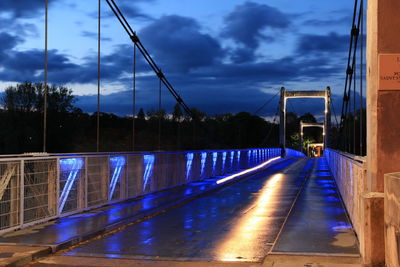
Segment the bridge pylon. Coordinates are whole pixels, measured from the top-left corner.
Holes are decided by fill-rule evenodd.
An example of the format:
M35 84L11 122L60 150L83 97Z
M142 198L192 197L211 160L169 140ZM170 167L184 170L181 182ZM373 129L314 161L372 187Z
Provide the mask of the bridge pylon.
M324 147L328 147L330 143L329 136L331 124L331 112L330 108L331 102L331 90L329 86L323 91L288 91L283 87L281 88L280 107L280 132L279 137L280 145L286 148L286 103L288 99L293 98L320 98L324 99L325 104L324 115L325 116L324 123Z

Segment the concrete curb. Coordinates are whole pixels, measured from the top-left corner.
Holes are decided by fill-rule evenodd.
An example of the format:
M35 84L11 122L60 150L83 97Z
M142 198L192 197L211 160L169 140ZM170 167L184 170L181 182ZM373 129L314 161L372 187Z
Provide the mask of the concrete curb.
M16 267L25 265L38 258L40 258L50 254L52 252L50 247L39 247L35 250L33 247L31 251L13 253L13 257L0 259L0 266L11 267Z
M248 179L255 175L276 164L284 162L291 158L284 158L272 162L263 168L250 173L244 174L236 178L221 184L216 184L203 191L158 207L144 211L132 216L120 220L103 228L91 232L83 233L82 235L76 236L64 242L57 244L42 244L38 245L32 244L8 244L2 243L0 246L9 246L13 245L29 247L41 247L41 249L37 251L22 253L22 255L13 256L6 259L0 260L0 266L15 267L22 266L38 258L43 257L56 252L59 251L100 236L113 234L141 221L151 218L171 209L182 206L193 200L214 192L231 184Z

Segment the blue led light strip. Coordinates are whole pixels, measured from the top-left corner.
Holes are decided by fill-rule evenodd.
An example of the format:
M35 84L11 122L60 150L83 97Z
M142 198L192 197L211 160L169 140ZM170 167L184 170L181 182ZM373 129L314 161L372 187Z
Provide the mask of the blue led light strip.
M222 169L226 168L225 167L226 158L227 152L223 152L222 155Z
M120 176L122 169L126 162L124 157L120 156L118 157L114 157L110 158L110 164L112 169L113 167L113 174L110 182L109 189L109 193L108 198L110 201L113 197L115 190L117 182L120 178Z
M190 179L189 178L190 173L191 171L194 155L194 153L187 153L186 156L186 180Z
M233 168L234 155L234 151L231 151L230 154L230 166L232 170Z
M217 152L213 152L212 154L213 164L213 174L215 171L216 164L217 160L218 154Z
M69 174L59 199L59 211L61 214L63 210L71 189L76 179L77 175L81 169L84 163L83 159L81 158L69 158L67 159L60 159L60 166L61 172L69 172Z
M204 171L207 155L207 153L206 152L202 152L201 155L201 177L204 173Z
M143 160L144 158L144 162L145 170L143 176L143 191L145 191L147 186L149 182L149 178L151 177L153 170L154 165L155 157L154 155L144 155Z

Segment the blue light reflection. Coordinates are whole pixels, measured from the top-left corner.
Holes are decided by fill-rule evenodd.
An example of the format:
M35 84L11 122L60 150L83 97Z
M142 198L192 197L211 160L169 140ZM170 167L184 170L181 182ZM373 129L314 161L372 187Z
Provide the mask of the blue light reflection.
M202 152L201 155L201 177L204 173L205 166L207 155L207 153L206 152Z
M110 160L110 166L113 171L113 174L110 182L109 189L109 195L108 197L110 201L113 197L118 180L120 180L121 173L122 169L126 162L124 157L123 156L120 156L116 157L111 157Z
M215 171L216 164L217 160L218 154L217 152L213 152L212 154L213 160L213 174Z
M83 166L85 161L81 158L68 158L66 159L60 159L60 166L61 172L69 172L69 174L59 199L59 212L61 213L63 210L67 199L71 189L74 183L79 172Z
M144 158L144 166L145 168L143 176L143 191L145 192L147 187L149 183L149 180L152 175L154 166L155 156L153 155L144 155L143 160Z
M194 155L194 153L187 153L186 156L186 180L188 180L190 176L190 171L191 173L192 166Z

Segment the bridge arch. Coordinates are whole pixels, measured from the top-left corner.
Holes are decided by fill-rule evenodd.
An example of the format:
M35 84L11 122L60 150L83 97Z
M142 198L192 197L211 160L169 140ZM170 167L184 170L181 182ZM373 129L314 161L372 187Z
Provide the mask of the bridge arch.
M323 136L323 142L325 145L325 138L326 134L325 127L325 123L309 123L301 121L300 120L300 125L299 142L299 150L302 151L303 151L303 140L304 128L306 128L317 127L322 128L323 132L322 134Z
M325 131L324 140L324 147L328 147L329 143L329 135L331 123L331 110L330 112L331 96L330 87L328 87L324 90L320 91L288 91L283 87L281 88L280 107L280 133L279 137L280 145L286 148L286 103L288 99L295 98L319 98L324 99L325 104L324 117L325 115L324 126L324 133Z

